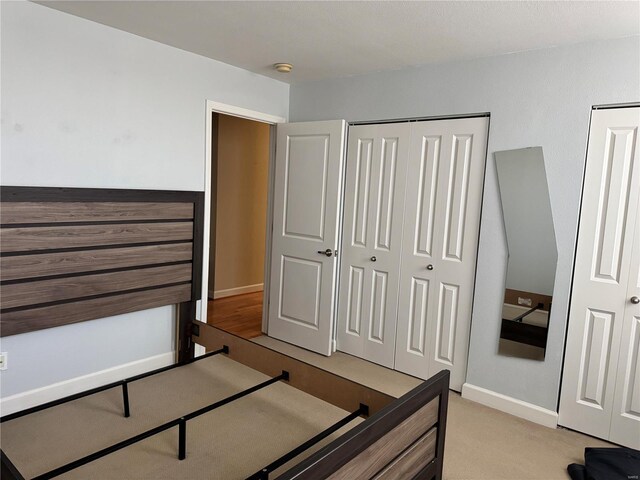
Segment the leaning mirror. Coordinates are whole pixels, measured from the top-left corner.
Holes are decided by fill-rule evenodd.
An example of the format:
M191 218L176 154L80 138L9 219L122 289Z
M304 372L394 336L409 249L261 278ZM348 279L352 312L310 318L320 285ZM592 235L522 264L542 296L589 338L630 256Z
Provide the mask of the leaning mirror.
M557 259L557 251L547 179L541 146L521 149L496 152L495 157L508 255L499 347L499 353L544 361L549 317L552 301Z

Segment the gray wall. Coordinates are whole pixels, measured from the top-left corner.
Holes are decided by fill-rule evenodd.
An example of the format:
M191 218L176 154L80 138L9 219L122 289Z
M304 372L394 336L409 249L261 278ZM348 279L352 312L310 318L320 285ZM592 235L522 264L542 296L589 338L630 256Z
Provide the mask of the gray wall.
M2 136L0 173L2 185L16 185L193 190L204 190L205 108L207 99L286 117L288 112L289 86L281 82L29 2L1 2ZM37 332L3 338L1 349L9 353L8 369L1 372L2 397L116 366L173 351L173 306Z
M640 100L640 37L633 37L473 60L292 85L290 99L290 119L296 121L343 118L352 121L484 112L492 112L488 149L489 157L484 197L467 379L468 383L556 411L581 187L591 105ZM558 247L558 264L546 359L542 362L497 355L506 254L493 152L530 146L543 146Z

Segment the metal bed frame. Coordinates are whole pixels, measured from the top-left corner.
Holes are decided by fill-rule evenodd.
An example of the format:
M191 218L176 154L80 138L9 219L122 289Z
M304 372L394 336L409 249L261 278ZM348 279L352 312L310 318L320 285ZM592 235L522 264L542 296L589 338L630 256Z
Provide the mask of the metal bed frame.
M401 409L406 417L412 412L406 408L407 404L417 408L440 395L440 403L437 426L439 432L438 447L440 451L444 448L444 432L446 420L449 371L444 371L424 383L361 424L279 477L284 480L302 478L325 478L372 444L372 440L385 434L398 422ZM280 375L210 404L206 406L88 455L39 475L31 480L49 480L174 427L178 426L178 447L177 458L183 461L186 457L186 442L187 422L275 383L289 380L289 372L283 370ZM128 384L166 371L191 364L216 355L230 353L230 347L226 346L199 357L184 361L40 405L0 418L2 423L117 387L122 387L123 417L130 417ZM361 403L358 409L248 477L247 480L268 480L270 474L357 418L369 415L369 407ZM26 480L4 451L0 450L1 477L8 480ZM418 478L440 478L442 467L441 453L429 466L426 476ZM345 455L345 451L351 452L351 456Z

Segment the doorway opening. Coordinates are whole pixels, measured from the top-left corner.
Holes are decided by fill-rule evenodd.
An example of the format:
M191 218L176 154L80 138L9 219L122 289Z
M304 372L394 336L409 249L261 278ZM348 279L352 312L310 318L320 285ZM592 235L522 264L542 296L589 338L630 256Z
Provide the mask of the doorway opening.
M212 119L211 166L211 208L209 256L207 322L231 333L247 338L253 338L262 335L264 277L265 267L271 124L214 112Z

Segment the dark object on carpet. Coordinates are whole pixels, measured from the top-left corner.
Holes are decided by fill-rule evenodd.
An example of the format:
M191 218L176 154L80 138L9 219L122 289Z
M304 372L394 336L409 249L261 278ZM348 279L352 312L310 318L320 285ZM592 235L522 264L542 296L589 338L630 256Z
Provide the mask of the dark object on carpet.
M585 448L585 465L575 464L568 465L567 470L572 480L640 480L640 451L628 448Z

